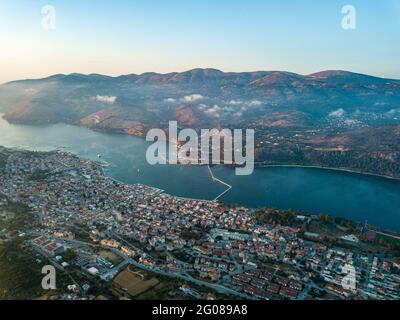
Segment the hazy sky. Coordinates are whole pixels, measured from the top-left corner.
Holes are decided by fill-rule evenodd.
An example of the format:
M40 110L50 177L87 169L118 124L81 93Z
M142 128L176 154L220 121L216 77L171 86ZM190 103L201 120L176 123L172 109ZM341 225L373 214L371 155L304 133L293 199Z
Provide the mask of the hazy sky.
M286 70L305 74L328 69L342 69L389 77L400 78L400 0L190 0L48 0L44 1L26 0L0 0L0 82L18 79L41 77L57 73L98 73L114 75L153 71L160 72L181 71L198 67L212 67L227 71ZM355 30L344 30L341 25L343 5L352 4L357 10L357 24ZM56 30L45 30L42 26L42 6L50 4L56 9Z

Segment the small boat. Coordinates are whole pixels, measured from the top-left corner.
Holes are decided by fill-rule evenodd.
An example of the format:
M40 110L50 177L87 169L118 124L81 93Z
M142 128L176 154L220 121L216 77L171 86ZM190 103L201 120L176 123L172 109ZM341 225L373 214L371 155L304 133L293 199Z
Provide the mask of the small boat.
M99 154L96 156L99 158L103 157Z

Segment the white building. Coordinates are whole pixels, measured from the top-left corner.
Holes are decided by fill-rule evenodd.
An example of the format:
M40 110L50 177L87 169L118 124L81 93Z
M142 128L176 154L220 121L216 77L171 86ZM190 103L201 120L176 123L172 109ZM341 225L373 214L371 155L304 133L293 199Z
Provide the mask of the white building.
M359 239L354 235L345 235L347 236L343 236L339 239L350 242L357 243L359 242Z

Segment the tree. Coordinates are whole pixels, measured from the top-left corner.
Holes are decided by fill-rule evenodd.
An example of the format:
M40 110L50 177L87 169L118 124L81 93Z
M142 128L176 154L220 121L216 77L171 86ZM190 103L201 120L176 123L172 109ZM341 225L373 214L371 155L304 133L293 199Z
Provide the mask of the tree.
M319 216L319 220L326 223L330 223L332 222L332 218L327 214L322 214Z
M69 262L73 262L75 259L77 255L73 250L69 249L68 248L64 254L64 259Z
M303 233L308 232L309 228L309 226L308 222L304 222L301 227L301 232Z

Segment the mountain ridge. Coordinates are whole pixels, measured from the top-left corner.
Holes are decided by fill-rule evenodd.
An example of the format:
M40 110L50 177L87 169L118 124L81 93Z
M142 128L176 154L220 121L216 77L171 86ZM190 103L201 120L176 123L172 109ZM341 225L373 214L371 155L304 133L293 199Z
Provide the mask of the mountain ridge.
M253 71L233 72L231 71L225 72L221 70L212 68L195 68L186 71L162 73L158 72L146 72L139 74L133 73L114 76L104 74L92 73L88 74L82 73L72 73L68 74L60 73L41 78L29 78L9 81L2 84L0 86L28 81L39 81L61 79L71 77L80 77L85 78L94 77L107 79L136 78L155 76L156 77L169 77L173 78L178 75L197 74L202 74L205 76L217 76L221 77L225 76L242 75L254 75L261 74L265 76L272 73L289 74L305 78L310 77L315 77L320 78L334 76L344 76L353 75L362 76L389 81L400 81L400 79L390 78L386 78L370 75L363 73L355 72L344 70L324 70L309 74L303 74L279 70L261 70Z
M197 127L201 125L218 126L245 125L257 121L270 125L302 125L306 122L319 122L330 115L341 115L360 112L377 112L381 118L384 114L400 108L400 80L387 79L341 70L327 70L305 75L284 71L227 72L211 68L196 68L184 72L160 73L150 72L117 76L110 76L98 74L57 74L38 79L17 80L0 86L0 111L4 113L4 118L10 122L26 124L44 124L61 122L85 125L94 129L101 124L97 122L100 118L102 129L118 127L128 132L136 131L128 127L133 123L145 127L160 126L164 120L183 120L187 124Z
M125 134L144 137L151 128L160 128L167 131L169 121L177 121L180 127L189 127L196 130L208 128L251 128L255 130L256 149L255 154L257 161L264 164L292 164L324 166L357 170L374 173L378 172L391 176L400 176L400 80L387 79L341 70L327 70L306 75L283 71L225 72L215 69L202 69L198 68L183 72L130 74L113 77L99 74L57 74L42 79L22 80L0 86L0 112L4 113L3 118L11 123L34 125L45 125L57 123L65 123L83 126L93 130Z

